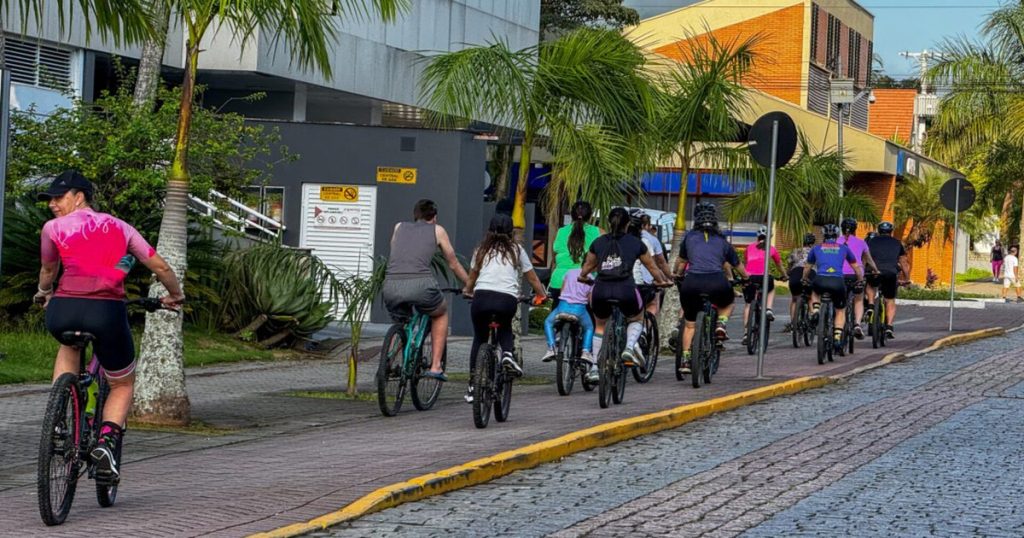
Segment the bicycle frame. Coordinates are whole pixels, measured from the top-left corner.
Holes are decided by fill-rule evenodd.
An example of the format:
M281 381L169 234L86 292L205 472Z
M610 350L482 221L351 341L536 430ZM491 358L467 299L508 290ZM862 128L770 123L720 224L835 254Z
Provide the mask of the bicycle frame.
M415 361L418 357L418 351L421 347L423 341L429 324L429 317L419 312L414 312L410 321L405 324L406 344L403 353L403 371L407 376L412 377L415 366Z

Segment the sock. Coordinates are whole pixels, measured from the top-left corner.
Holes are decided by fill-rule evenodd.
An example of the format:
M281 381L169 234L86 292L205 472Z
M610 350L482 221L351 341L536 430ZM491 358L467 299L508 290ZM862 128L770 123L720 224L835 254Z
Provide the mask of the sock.
M642 324L639 322L630 322L627 327L626 349L631 350L635 347L642 331Z
M593 347L593 354L595 358L599 356L601 349L603 341L603 335L595 335L593 338L592 349Z
M718 321L719 323L723 324L727 323L729 318L726 316L719 316Z
M689 360L691 357L691 351L689 350L685 350L683 353L683 357L685 360Z
M100 429L100 436L101 438L109 436L112 437L115 442L119 440L123 432L121 426L111 422L103 422Z

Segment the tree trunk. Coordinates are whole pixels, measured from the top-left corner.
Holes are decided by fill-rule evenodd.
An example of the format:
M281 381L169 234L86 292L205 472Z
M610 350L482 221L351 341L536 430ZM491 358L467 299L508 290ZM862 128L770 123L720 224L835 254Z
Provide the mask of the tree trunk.
M680 154L682 162L680 169L681 177L679 199L677 203L677 214L671 246L671 250L668 257L670 266L673 270L678 259L679 247L685 231L685 217L688 183L688 155ZM667 289L658 322L659 333L662 338L662 344L666 345L673 329L677 327L680 308L680 300L677 286L673 286Z
M159 311L147 315L138 367L135 397L132 413L136 419L146 422L184 425L190 422L190 405L185 385L183 350L182 316L176 312ZM189 190L187 158L196 68L199 51L198 38L188 40L185 75L183 84L174 159L171 168L157 248L177 276L183 287L187 266L187 206ZM167 291L158 282L150 287L150 297L163 296Z
M154 31L153 35L148 39L143 44L133 97L133 104L136 109L148 111L155 99L160 82L160 77L170 17L170 3L166 1L159 1L152 4Z
M1004 196L1000 217L1000 238L1005 242L1009 242L1010 238L1010 223L1012 218L1011 214L1013 203L1013 194L1011 191L1007 191Z
M495 201L501 201L508 197L510 164L514 156L515 145L509 144L502 144L497 147L494 155L495 167L497 172L494 180L495 194Z
M525 208L528 186L528 182L532 151L532 136L528 131L524 138L521 148L521 153L520 164L512 214L513 224L517 237L518 241L525 241L525 234L524 234L526 223Z
M354 323L351 327L351 334L350 349L348 365L347 394L354 396L358 393L357 380L358 382L357 374L359 350L359 346L361 338L361 324L357 327Z

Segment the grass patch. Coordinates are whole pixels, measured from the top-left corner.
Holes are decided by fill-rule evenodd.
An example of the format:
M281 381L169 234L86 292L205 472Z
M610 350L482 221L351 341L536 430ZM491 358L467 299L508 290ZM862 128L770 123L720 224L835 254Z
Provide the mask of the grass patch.
M141 431L209 436L221 436L240 431L236 428L232 428L218 427L202 421L194 420L186 427L130 421L128 429Z
M0 384L43 382L50 380L58 344L49 333L40 331L18 332L0 331L0 351L5 357L0 363ZM185 366L201 366L251 360L261 361L306 358L304 354L291 350L266 350L238 340L228 335L207 333L203 331L185 328ZM141 331L135 334L136 351L141 340Z
M898 299L917 300L944 300L948 301L950 296L950 290L947 288L930 289L922 288L903 288L898 291ZM957 292L954 299L987 298L989 297L983 294L967 293L961 293Z
M524 376L515 380L514 384L523 385L545 385L553 383L553 379L542 376L538 376L524 375ZM469 379L469 373L465 372L455 372L446 374L450 382L457 382L468 383Z
M352 401L356 401L377 402L377 396L375 392L360 392L354 395L351 395L344 391L321 391L299 390L289 391L284 393L286 396L304 398Z
M958 273L956 276L956 283L962 283L973 282L977 281L990 282L993 277L990 270L975 268L970 268L964 273Z

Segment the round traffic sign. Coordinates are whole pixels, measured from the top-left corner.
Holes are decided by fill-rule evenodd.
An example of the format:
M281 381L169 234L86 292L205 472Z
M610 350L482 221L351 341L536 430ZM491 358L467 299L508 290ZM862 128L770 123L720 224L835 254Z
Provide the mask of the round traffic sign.
M778 129L777 150L775 164L776 168L780 168L786 165L794 156L797 144L797 129L792 119L785 112L777 111L768 113L760 117L750 129L748 137L748 146L753 159L763 167L770 168L771 162L773 127L778 121Z
M976 194L975 188L971 182L962 177L958 178L954 177L943 184L939 192L940 201L945 208L951 211L958 212L962 212L971 208L975 200ZM956 195L959 188L959 197Z

